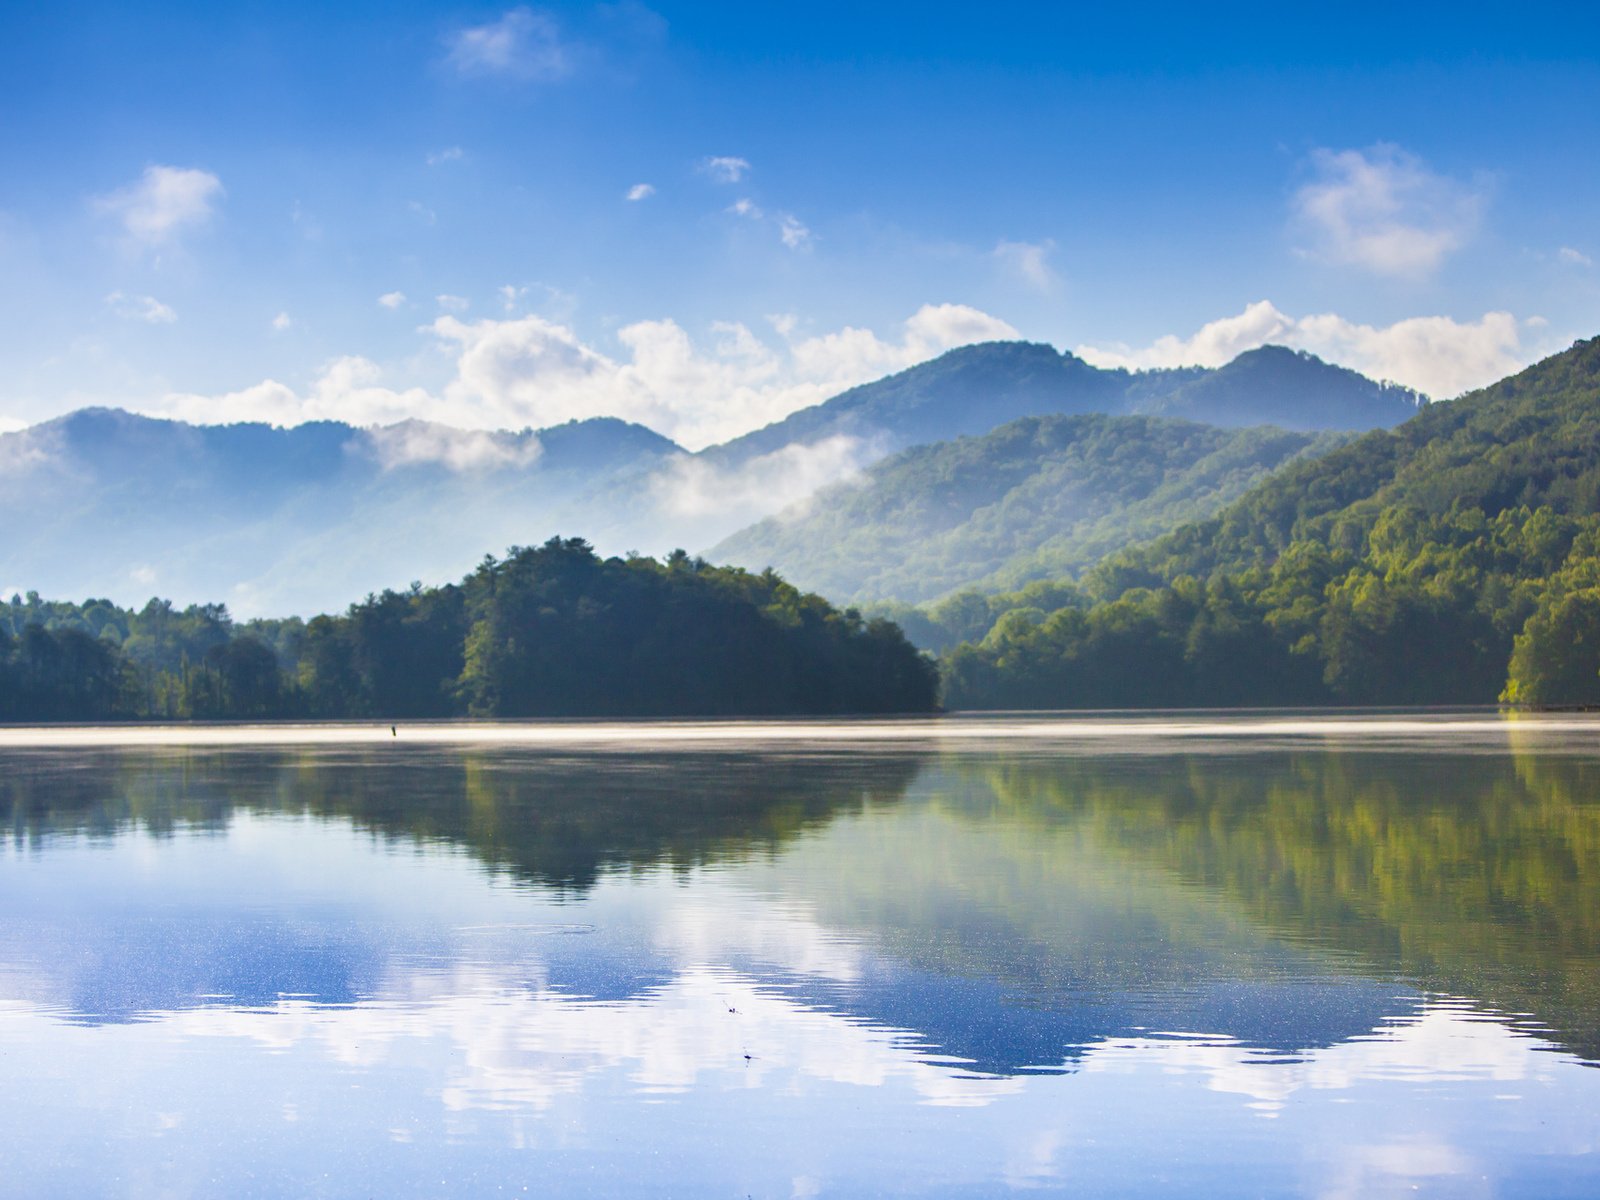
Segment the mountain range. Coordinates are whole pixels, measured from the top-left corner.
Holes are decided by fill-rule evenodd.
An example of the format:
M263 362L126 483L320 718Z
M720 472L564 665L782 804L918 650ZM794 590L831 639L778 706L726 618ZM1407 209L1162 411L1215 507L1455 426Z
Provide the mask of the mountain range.
M484 554L562 534L582 533L606 553L707 547L906 447L987 433L1020 418L1100 414L1177 417L1233 428L1270 422L1286 430L1359 430L1394 424L1413 414L1424 398L1293 351L1265 346L1222 366L1133 373L1099 369L1045 345L1017 342L974 345L847 392L755 432L694 454L642 426L604 417L536 431L486 432L411 421L370 430L324 421L285 429L260 424L198 425L91 408L0 437L0 501L9 516L0 539L0 587L64 596L101 595L130 602L156 592L184 602L222 601L242 615L331 612L378 588L457 577ZM1204 512L1178 498L1170 508L1148 503L1128 527L1149 535ZM1208 493L1216 506L1242 491L1243 474L1230 483L1191 481L1189 500ZM1315 444L1269 439L1283 454L1249 459L1248 479ZM1156 427L1146 420L1125 426L1135 440ZM1220 450L1225 440L1207 434L1194 444ZM1175 479L1198 460L1184 459L1169 468ZM1102 438L1109 454L1118 434L1108 425ZM1064 525L1087 519L1061 510Z

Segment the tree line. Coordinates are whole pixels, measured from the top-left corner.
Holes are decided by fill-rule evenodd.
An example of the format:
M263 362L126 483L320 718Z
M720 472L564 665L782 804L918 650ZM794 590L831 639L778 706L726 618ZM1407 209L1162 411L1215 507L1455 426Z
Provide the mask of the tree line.
M72 604L19 596L0 606L0 720L212 719L843 714L928 711L937 701L938 671L891 622L836 608L817 595L800 592L775 574L716 567L679 551L663 561L642 557L601 559L582 538L555 538L538 547L513 547L503 559L489 556L459 584L382 592L337 615L234 623L220 604L177 609L161 599L128 611L101 599Z
M1433 705L1506 702L1534 705L1600 705L1600 516L1575 517L1520 506L1490 517L1473 507L1431 517L1407 508L1384 512L1358 552L1298 541L1272 564L1203 579L1184 574L1159 587L1139 586L1094 603L1081 591L1052 611L1030 606L1005 609L980 640L956 647L944 660L945 697L950 706L983 708L1194 707L1257 705Z

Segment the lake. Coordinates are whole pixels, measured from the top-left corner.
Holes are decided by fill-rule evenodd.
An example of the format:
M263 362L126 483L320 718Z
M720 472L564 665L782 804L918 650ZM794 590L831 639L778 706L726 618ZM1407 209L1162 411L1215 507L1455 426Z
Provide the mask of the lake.
M1600 719L1462 714L1043 716L870 722L620 723L0 730L0 1117L0 1193L20 1196L674 1196L719 1197L1084 1195L1595 1197L1600 1183Z

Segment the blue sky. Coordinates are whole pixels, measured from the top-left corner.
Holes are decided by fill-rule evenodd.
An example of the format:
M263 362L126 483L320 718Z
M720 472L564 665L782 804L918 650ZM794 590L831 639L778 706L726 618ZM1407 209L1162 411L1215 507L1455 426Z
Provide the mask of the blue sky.
M207 421L336 417L367 424L417 416L468 426L539 426L584 415L619 414L699 446L965 341L1019 335L1127 366L1220 361L1263 340L1284 342L1446 396L1600 330L1600 22L1586 6L1322 6L1312 9L1143 5L555 5L278 4L5 5L0 21L0 428L99 402Z

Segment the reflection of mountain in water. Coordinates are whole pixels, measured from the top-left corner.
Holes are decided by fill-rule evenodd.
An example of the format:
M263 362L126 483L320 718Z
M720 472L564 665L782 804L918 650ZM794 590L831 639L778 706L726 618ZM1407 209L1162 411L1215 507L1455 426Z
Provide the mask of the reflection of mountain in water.
M0 773L0 813L17 841L47 848L55 835L227 828L246 815L340 817L394 845L459 846L511 884L581 907L604 879L665 865L694 893L708 864L738 892L720 913L729 930L774 911L797 912L853 951L854 969L831 975L727 933L703 949L799 1001L908 1033L915 1044L995 1073L1070 1066L1084 1044L1146 1032L1206 1033L1286 1055L1359 1037L1416 1007L1415 984L1532 1016L1583 1057L1597 1058L1600 891L1600 765L1568 756L1292 752L1222 755L1027 756L963 751L929 769L923 753L551 753L394 747L374 750L123 753L96 756L8 755ZM385 929L258 920L238 930L223 910L141 919L143 933L86 964L71 1007L115 1019L194 1003L201 992L227 992L237 1004L269 1003L281 992L305 992L338 1004L364 998L397 952L447 955L437 922ZM669 946L598 923L592 935L542 941L530 987L611 1000L645 997L684 965ZM637 905L675 902L659 891Z
M1526 1014L1585 1059L1600 1058L1600 762L1554 753L1410 753L1314 752L1061 759L964 756L955 767L965 786L946 789L946 798L975 826L1010 821L1045 838L1071 827L1104 857L1165 870L1252 925L1290 940L1346 953L1373 970L1474 1000L1505 1013Z
M1418 994L1336 953L1284 940L1210 889L1193 886L1158 861L1125 852L1070 815L1005 811L983 779L936 768L920 777L905 805L843 818L754 874L779 895L805 898L823 924L872 943L880 952L849 982L788 981L797 995L914 1032L942 1053L969 1061L976 1070L1001 1074L1073 1064L1093 1042L1145 1033L1184 1032L1220 1036L1278 1054L1294 1054L1368 1034L1386 1020L1414 1012Z

